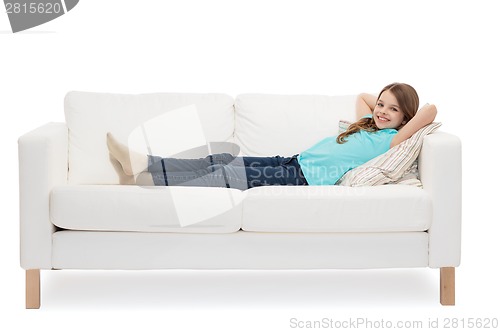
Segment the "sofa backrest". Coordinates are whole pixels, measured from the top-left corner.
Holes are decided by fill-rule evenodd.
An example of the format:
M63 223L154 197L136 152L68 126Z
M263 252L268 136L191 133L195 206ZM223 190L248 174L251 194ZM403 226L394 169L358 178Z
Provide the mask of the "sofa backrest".
M144 153L149 152L159 155L172 154L180 150L192 148L212 141L223 142L232 142L234 127L234 97L223 94L154 93L150 94L118 94L83 92L69 92L65 98L65 117L69 132L69 161L68 184L117 184L120 180L110 160L106 142L106 133L111 132L122 142ZM148 146L152 149L145 150Z
M244 155L261 156L273 156L277 155L290 156L301 152L326 137L338 134L338 126L339 120L355 121L355 102L356 96L292 95L243 94L237 96L235 100L235 143L240 146L241 151Z
M354 120L355 96L287 95L253 94L241 94L235 98L222 94L158 93L150 94L118 94L83 92L69 92L65 98L65 115L69 133L69 161L68 184L119 184L119 177L110 159L106 143L106 133L111 132L122 142L140 152L163 156L175 156L184 151L201 146L209 142L234 142L237 146L234 153L253 156L272 156L276 155L289 156L299 153L325 137L338 134L338 120Z

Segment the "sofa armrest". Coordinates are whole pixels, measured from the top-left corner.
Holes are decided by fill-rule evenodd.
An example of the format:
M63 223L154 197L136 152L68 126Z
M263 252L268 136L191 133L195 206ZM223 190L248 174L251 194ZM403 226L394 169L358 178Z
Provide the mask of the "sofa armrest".
M48 123L20 137L18 141L19 164L20 224L20 242L21 266L25 269L52 269L51 258L52 234L56 229L50 221L49 210L49 198L51 189L55 186L67 184L68 162L68 129L64 123Z
M460 265L461 249L461 226L462 174L461 141L457 136L439 131L425 137L419 159L419 172L423 187L432 197L433 207L433 220L429 232L429 267L454 267Z

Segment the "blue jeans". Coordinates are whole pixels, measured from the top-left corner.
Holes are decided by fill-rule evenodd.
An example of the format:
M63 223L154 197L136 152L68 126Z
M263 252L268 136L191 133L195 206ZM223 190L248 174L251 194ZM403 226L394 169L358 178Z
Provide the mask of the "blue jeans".
M193 159L164 158L156 156L148 156L149 160L148 170L151 174L155 185L160 186L190 186L235 188L242 190L260 186L279 185L307 185L307 182L300 168L296 155L289 157L276 156L272 157L237 157L227 153L207 155L205 158Z

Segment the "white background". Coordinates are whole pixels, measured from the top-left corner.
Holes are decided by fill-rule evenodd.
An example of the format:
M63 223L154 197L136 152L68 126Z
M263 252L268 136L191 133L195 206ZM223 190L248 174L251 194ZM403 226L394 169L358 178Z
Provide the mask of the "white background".
M0 12L0 82L2 198L0 313L0 330L49 329L53 331L126 330L190 331L198 330L289 331L291 317L305 320L367 318L374 320L421 320L426 327L430 318L500 317L498 306L499 287L495 270L499 248L496 164L498 148L494 141L497 136L499 59L498 34L500 30L496 1L284 1L190 0L166 1L82 0L71 12L53 21L21 33L12 34L6 13ZM422 101L437 104L442 130L458 135L463 143L463 238L462 264L457 270L457 306L440 307L438 293L438 271L429 269L359 271L231 272L154 271L150 272L42 271L42 310L24 310L24 272L19 265L17 137L49 121L63 121L63 97L70 90L129 93L162 92L219 92L234 95L246 92L338 95L377 92L385 85L395 81L410 83L418 90Z

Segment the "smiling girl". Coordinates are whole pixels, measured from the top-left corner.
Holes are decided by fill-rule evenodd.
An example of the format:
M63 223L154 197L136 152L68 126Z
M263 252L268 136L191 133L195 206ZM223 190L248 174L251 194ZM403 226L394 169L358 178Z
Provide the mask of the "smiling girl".
M434 121L437 111L435 105L426 105L417 112L419 105L418 95L414 88L407 84L401 83L393 83L383 88L378 97L364 93L357 96L356 111L359 120L348 127L345 132L337 136L328 137L298 155L298 161L309 185L333 185L348 171L386 152L393 147L410 137L417 131L426 125Z
M108 133L107 143L110 154L121 166L120 179L129 178L126 182L144 185L220 187L235 188L242 190L260 186L275 185L334 185L348 171L386 152L391 148L407 139L424 126L434 121L437 111L435 106L427 104L419 110L419 98L414 88L405 83L395 83L385 86L377 97L363 92L356 99L356 113L359 120L348 127L346 131L340 135L327 137L301 153L290 157L239 157L226 153L215 154L198 159L188 159L166 158L140 154L130 150Z

